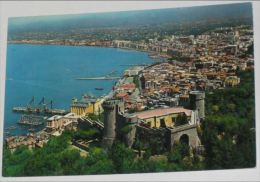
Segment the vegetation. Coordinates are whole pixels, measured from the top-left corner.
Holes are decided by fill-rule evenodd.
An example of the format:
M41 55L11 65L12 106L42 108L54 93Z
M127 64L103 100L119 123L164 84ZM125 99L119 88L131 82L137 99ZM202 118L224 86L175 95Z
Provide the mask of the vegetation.
M103 112L99 114L90 113L89 112L88 117L93 120L98 120L104 123L104 112Z
M93 128L86 130L78 130L74 135L73 139L78 140L78 139L89 140L98 138L101 139L102 135L101 137L101 132L97 129L95 128L91 129Z
M137 89L138 88L140 87L140 80L138 75L136 75L133 77L133 81Z
M241 79L241 83L238 87L221 90L217 90L212 94L208 93L206 97L206 102L207 116L205 121L202 125L202 142L205 147L205 163L207 169L220 169L239 168L254 167L256 162L255 125L254 82L254 71L245 71L238 73Z
M170 151L159 147L164 145L154 136L150 148L144 148L144 144L140 140L137 145L138 151L126 147L123 143L116 141L109 152L97 146L90 147L87 156L81 156L79 151L70 145L72 138L87 140L100 137L100 133L96 130L90 129L90 130L74 132L66 132L58 137L51 138L47 144L42 148L29 149L24 147L19 148L12 153L8 149L4 149L3 158L3 176L34 176L67 175L101 174L122 173L135 173L177 171L194 170L217 169L245 168L254 167L256 163L255 134L254 82L254 71L239 72L242 81L239 87L222 90L216 90L212 93L207 93L206 99L206 107L207 117L202 123L200 135L205 148L204 155L198 155L195 150L191 150L185 143L176 144ZM128 132L128 128L124 128L122 132Z

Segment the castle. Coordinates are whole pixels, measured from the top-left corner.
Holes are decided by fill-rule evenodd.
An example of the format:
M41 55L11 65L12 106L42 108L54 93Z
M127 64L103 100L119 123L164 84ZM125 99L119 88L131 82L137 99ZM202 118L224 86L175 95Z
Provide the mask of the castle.
M163 145L170 149L174 144L180 142L188 144L191 148L197 148L201 146L201 143L198 134L197 129L200 125L201 120L205 119L205 111L204 107L205 103L205 93L200 91L191 91L189 94L189 107L184 107L180 106L165 108L160 108L149 110L133 113L125 113L124 104L121 100L115 99L110 99L103 102L102 106L104 110L104 126L103 141L102 141L104 148L110 148L115 140L118 139L124 142L128 147L132 147L136 140L144 140L144 143L148 144L151 137L161 137Z

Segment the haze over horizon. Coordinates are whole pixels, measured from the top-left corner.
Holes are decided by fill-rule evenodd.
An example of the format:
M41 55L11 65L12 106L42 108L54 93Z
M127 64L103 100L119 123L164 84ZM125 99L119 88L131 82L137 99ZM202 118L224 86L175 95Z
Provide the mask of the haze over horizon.
M213 5L205 6L188 7L178 8L173 8L159 9L145 10L99 13L76 14L70 15L57 15L45 16L23 17L10 18L8 28L10 37L23 33L34 32L56 32L78 30L112 28L118 28L122 29L127 28L138 28L158 26L162 27L188 23L208 23L206 22L214 23L232 21L232 22L239 21L243 21L252 24L252 3L238 3L234 4Z

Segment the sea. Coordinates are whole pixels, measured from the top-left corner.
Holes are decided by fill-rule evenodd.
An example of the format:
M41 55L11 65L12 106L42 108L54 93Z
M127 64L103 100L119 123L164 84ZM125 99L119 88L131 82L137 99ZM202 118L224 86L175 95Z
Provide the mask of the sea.
M44 96L46 103L53 101L53 108L69 110L72 98L76 98L80 99L84 94L95 96L100 96L108 94L117 80L78 80L75 78L84 77L97 77L104 76L112 72L115 74L112 76L123 76L123 71L133 65L144 64L152 64L153 60L149 57L148 53L131 50L126 50L113 48L78 46L48 45L14 44L9 44L7 50L6 76L5 91L4 127L5 132L4 136L19 135L26 135L28 132L28 127L22 126L17 123L22 115L21 113L14 113L11 108L18 106L27 106L34 96L34 104L36 107ZM94 88L103 88L103 90L97 90Z

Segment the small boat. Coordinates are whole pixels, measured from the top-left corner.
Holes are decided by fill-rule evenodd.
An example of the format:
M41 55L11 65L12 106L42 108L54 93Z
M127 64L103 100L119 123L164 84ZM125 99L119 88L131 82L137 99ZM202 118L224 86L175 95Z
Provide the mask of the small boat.
M104 88L98 87L96 88L94 89L96 90L104 90Z

